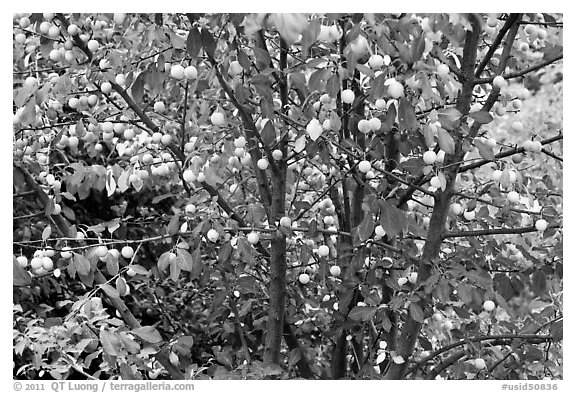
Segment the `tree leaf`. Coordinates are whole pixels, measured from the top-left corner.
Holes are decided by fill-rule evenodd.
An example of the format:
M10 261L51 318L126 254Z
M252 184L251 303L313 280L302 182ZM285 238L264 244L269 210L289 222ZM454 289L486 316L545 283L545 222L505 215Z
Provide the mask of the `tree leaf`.
M399 124L400 128L410 131L414 131L418 129L419 123L416 117L414 108L410 102L406 98L402 97L399 102L398 115Z
M170 252L168 251L166 252L164 252L159 258L157 264L158 270L162 272L165 271L169 264L170 260Z
M288 362L289 366L295 366L300 360L302 356L300 349L301 348L296 348L292 350L291 349L289 356Z
M119 356L118 350L121 348L120 341L117 332L112 332L105 330L100 330L100 341L102 345L103 351L107 354L113 356Z
M113 171L111 167L106 170L106 181L105 183L107 192L107 196L109 197L113 195L116 189L116 182L113 175Z
M131 171L125 170L124 170L120 176L118 180L118 184L117 185L120 192L124 193L130 186L129 180L130 172Z
M119 265L117 257L110 253L109 253L105 256L104 260L106 264L106 269L110 275L114 276L118 274L119 270Z
M493 119L493 118L489 112L485 111L477 111L469 114L468 116L480 124L486 124L490 123Z
M116 298L116 299L120 297L118 290L110 285L111 284L104 283L99 286L108 297L112 298Z
M196 27L192 27L189 32L187 37L186 44L186 49L188 54L192 59L196 59L199 53L202 48L202 39L200 33Z
M255 57L256 66L260 71L269 67L270 65L270 55L268 51L258 47L254 47L253 50Z
M13 286L27 286L31 284L31 277L29 273L24 269L20 266L16 258L14 256L13 258Z
M148 275L149 273L148 269L145 268L145 267L138 264L133 264L129 266L136 274L143 275Z
M244 50L240 49L238 49L238 57L237 59L240 64L244 69L247 72L249 72L251 68L251 62L248 56Z
M174 215L171 219L167 227L167 231L168 235L173 236L178 233L180 225L179 222L180 216L180 212L178 212L174 214Z
M192 265L191 276L194 280L194 278L198 278L202 272L203 267L201 254L201 250L200 246L198 246L191 256L192 256Z
M202 29L201 33L201 37L202 45L205 51L208 55L209 56L213 58L216 47L216 43L212 34L208 29Z
M276 134L274 125L272 121L267 121L263 128L261 132L262 141L264 142L265 146L271 146L276 143Z
M81 254L77 253L75 253L73 258L75 270L80 274L82 275L86 275L90 272L91 268L91 266L90 262L86 257Z
M438 137L438 141L440 148L449 154L453 154L455 150L455 143L450 133L442 128L440 128L437 133Z
M491 147L477 138L473 140L473 144L476 146L481 157L489 161L493 161L495 160L495 156Z
M147 71L142 71L144 72L139 73L131 87L131 93L133 98L136 103L141 103L144 95L144 86L146 81L147 75Z
M145 341L153 344L157 344L162 342L163 340L160 334L157 329L152 326L144 326L139 328L131 330L131 334L132 333L140 338Z
M391 238L395 237L399 232L406 229L408 222L407 217L405 212L392 205L388 202L384 200L380 200L380 221L379 219L380 224L384 229L387 235Z
M553 323L550 326L549 330L554 342L558 342L563 340L563 322L561 321L557 321Z
M533 273L531 278L532 284L532 288L536 296L541 296L545 294L546 290L546 286L547 282L545 273L541 270L538 270Z
M349 318L355 321L367 321L373 318L377 310L377 308L373 306L354 306L350 311L348 315Z
M183 249L178 248L176 251L178 264L179 264L180 269L186 271L191 272L193 268L193 259L191 254L187 251Z
M461 112L454 108L449 108L438 114L438 120L441 124L442 128L449 130L453 130L456 124L462 116Z
M42 233L42 240L45 241L49 238L52 232L52 229L50 225L49 225L45 227Z
M411 302L409 306L409 309L410 315L416 322L423 323L424 321L424 313L422 309L417 303L413 302Z
M373 233L375 225L374 220L372 214L366 214L364 218L360 224L358 228L358 234L361 242L365 241L371 237Z
M416 63L421 58L423 53L425 49L425 35L421 33L416 39L412 40L411 47L411 61L412 63Z

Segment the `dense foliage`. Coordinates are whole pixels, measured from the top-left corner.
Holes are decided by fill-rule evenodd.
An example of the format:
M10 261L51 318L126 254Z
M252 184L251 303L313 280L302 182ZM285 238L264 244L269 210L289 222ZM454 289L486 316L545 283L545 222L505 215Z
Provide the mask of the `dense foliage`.
M184 378L523 379L562 378L562 15L558 14L325 14L42 14L14 15L13 263L14 279L14 377L19 378L135 379Z

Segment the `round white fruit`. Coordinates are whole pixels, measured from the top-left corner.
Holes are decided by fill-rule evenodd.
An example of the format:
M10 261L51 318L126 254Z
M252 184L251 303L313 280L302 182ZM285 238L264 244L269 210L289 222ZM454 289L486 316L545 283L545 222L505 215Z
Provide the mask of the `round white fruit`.
M183 174L182 176L186 182L191 183L195 181L196 181L197 177L194 174L191 169L186 169Z
M535 224L536 229L541 232L545 231L546 230L548 226L548 222L544 219L538 219Z
M511 203L515 204L519 202L520 197L518 192L514 191L510 191L507 195L507 200Z
M477 360L476 358L473 362L474 367L478 370L481 370L486 368L486 364L484 360L485 359L479 358Z
M441 76L445 76L448 75L449 71L449 67L445 64L439 64L437 68L437 74Z
M349 89L345 89L347 90L343 90L341 94L342 101L347 104L351 104L354 100L355 99L355 95L353 91Z
M469 211L465 211L463 215L465 219L470 221L475 219L475 211L473 210Z
M184 75L186 79L192 80L197 78L198 74L197 68L193 66L189 66L184 69Z
M485 311L490 312L494 310L495 308L495 303L491 300L487 300L483 303L483 307Z
M259 242L259 235L257 232L253 231L247 234L247 241L252 244L255 244Z
M134 249L130 246L124 246L121 250L121 254L124 258L129 259L133 257L134 253Z
M335 265L330 267L330 274L335 277L339 276L341 273L341 269L340 267Z
M423 154L423 159L425 164L430 165L434 164L436 161L436 153L430 149Z
M257 163L258 168L262 170L266 170L268 168L269 164L268 160L264 158L262 158L258 160Z
M224 120L224 115L220 112L214 112L210 117L211 123L216 126L220 126L224 124L225 118Z
M493 80L492 85L497 88L501 88L499 89L506 87L508 84L506 80L501 76L499 75L500 76L496 76Z
M326 245L320 245L318 249L318 255L322 257L325 257L329 255L329 247Z
M453 203L451 206L451 211L454 215L458 215L462 213L463 209L462 205L458 203Z
M404 93L404 89L402 84L400 82L396 82L391 84L388 86L388 92L392 97L397 99L398 98L402 97Z
M375 234L380 237L384 237L386 233L384 229L381 225L377 225L375 228Z
M184 78L184 67L179 64L175 64L177 65L172 65L170 69L170 75L174 78L180 80Z
M207 237L210 241L215 242L217 241L219 237L219 233L214 229L210 229L207 233Z
M380 98L381 99L377 99L375 103L375 107L380 110L382 110L386 108L386 102L385 100Z
M384 59L381 55L375 54L370 57L368 61L370 68L374 69L378 69L382 67L384 63Z
M358 169L363 173L366 173L371 170L372 167L370 162L366 160L362 160L358 165Z
M280 220L280 226L287 228L290 228L292 224L291 219L288 217L282 217Z
M308 274L304 273L303 273L299 275L299 279L298 277L300 283L305 285L306 284L310 282L310 278Z

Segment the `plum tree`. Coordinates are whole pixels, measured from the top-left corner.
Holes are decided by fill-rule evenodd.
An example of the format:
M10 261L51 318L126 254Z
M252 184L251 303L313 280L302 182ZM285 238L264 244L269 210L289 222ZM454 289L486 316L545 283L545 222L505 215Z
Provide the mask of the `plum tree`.
M96 378L335 378L421 379L446 378L562 378L562 14L131 14L15 14L14 19L13 167L14 181L14 330L15 378L36 378L48 371L53 378Z

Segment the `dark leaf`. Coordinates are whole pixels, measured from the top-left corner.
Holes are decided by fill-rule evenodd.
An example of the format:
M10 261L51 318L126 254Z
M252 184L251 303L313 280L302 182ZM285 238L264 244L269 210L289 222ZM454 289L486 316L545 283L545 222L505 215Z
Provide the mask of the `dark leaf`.
M244 69L247 72L249 72L251 67L251 62L246 52L241 49L238 49L238 57L237 59L240 64Z
M410 315L416 322L423 323L424 321L424 313L422 309L417 303L413 302L411 302L409 306L409 309Z
M134 82L131 87L131 93L133 98L136 103L141 103L144 95L144 87L146 80L147 76L147 72L145 71L139 74Z
M180 225L179 221L180 215L179 211L178 213L177 211L171 219L167 227L167 231L168 235L172 236L179 232Z
M418 338L420 346L425 350L427 351L431 351L433 348L433 347L430 341L425 337L421 335Z
M200 246L192 253L192 264L193 264L191 272L191 277L194 279L199 277L202 271L203 266L202 263L201 251Z
M363 220L360 224L358 228L358 235L362 243L371 237L373 233L375 225L374 220L372 214L366 214Z
M477 111L469 114L468 116L480 124L486 124L490 123L493 119L493 118L489 112L485 111Z
M292 350L291 349L289 356L288 362L289 366L293 366L297 364L300 360L302 356L300 348L296 348Z
M533 273L531 278L532 284L532 288L536 296L541 296L545 294L546 290L546 277L545 273L540 270L538 270Z
M367 321L373 318L376 314L377 308L373 306L354 306L350 311L348 315L349 318L355 321Z
M425 39L424 34L422 34L412 41L411 48L411 57L412 63L416 63L421 58L423 53L425 49Z
M337 94L340 89L340 80L338 76L338 74L333 74L327 81L325 89L326 93L330 95L330 97L335 98L336 98Z
M388 202L384 200L380 200L380 224L384 229L386 233L390 238L394 237L401 231L406 229L408 224L407 216L405 212L392 205Z
M261 48L255 47L253 49L256 60L256 67L261 71L269 67L271 59L268 51Z
M563 340L563 322L561 321L556 321L550 325L550 334L555 342L558 342Z
M202 29L201 36L202 45L205 51L209 57L213 57L216 47L216 43L212 34L208 29Z
M414 131L418 129L419 123L416 117L414 108L409 101L405 98L401 98L399 103L398 114L399 125L401 129L410 131Z
M186 42L186 49L188 54L192 59L196 59L202 47L202 39L200 34L197 28L192 27L188 34Z

